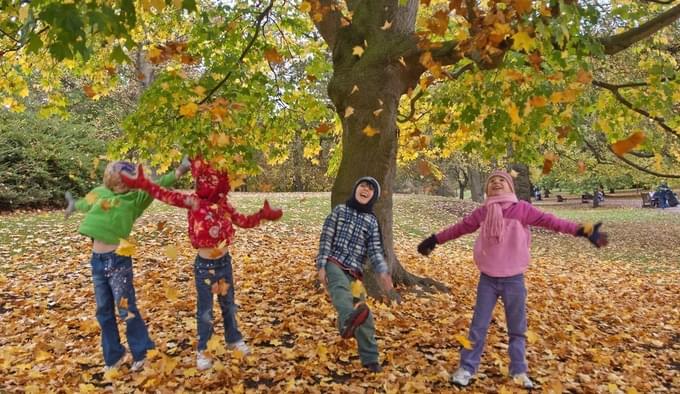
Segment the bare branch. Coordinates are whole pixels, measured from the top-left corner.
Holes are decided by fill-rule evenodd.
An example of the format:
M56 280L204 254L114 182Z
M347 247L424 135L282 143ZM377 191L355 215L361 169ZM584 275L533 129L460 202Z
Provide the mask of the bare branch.
M243 62L243 60L254 44L263 26L263 21L267 16L273 7L275 0L271 0L269 4L262 13L260 13L256 19L256 26L255 31L249 42L242 52L239 58L235 64L239 64ZM233 71L229 71L225 77L214 87L208 92L206 96L198 103L199 105L203 104L209 100L213 94L222 87L230 77Z
M665 119L662 117L652 115L647 111L636 107L621 94L619 90L621 87L601 81L593 80L592 83L595 86L609 90L615 97L619 102L633 111L638 113L654 121L664 130L678 138L680 138L680 133L672 128L666 124Z
M680 3L637 27L622 33L600 39L601 44L604 46L604 52L608 55L612 55L624 50L637 42L649 37L658 31L670 25L680 18Z
M608 149L619 159L630 166L637 169L641 171L655 176L667 178L680 178L680 174L664 174L653 171L639 165L629 160L623 156L619 156L615 154L611 146L608 146Z

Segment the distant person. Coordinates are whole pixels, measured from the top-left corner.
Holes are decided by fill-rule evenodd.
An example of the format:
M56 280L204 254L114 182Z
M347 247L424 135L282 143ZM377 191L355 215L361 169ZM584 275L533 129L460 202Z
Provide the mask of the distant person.
M68 204L65 215L67 218L76 210L86 213L79 227L79 233L92 239L92 255L91 259L92 277L96 302L96 317L101 329L101 341L106 371L119 367L124 363L126 351L120 340L115 310L126 325L127 342L133 357L133 361L130 370L134 372L143 368L147 351L155 346L149 336L147 327L137 306L133 278L132 257L116 253L120 241L129 238L134 222L153 201L153 197L143 191L132 191L121 179L121 173L135 173L135 165L125 161L116 161L108 164L104 172L103 185L95 188L80 200L74 201L70 193L66 192ZM163 176L158 180L159 184L169 186L189 170L185 162L175 170Z
M659 203L659 207L663 209L667 208L669 206L668 201L668 194L671 192L670 189L665 181L663 181L659 186L656 191L656 195L658 199Z
M491 173L486 182L486 201L461 221L422 241L418 246L418 252L428 256L438 245L481 229L474 246L474 260L480 272L476 303L469 333L473 348L461 350L459 367L450 377L451 382L460 386L467 386L477 371L493 311L498 298L502 299L505 311L509 339L510 373L514 380L527 389L533 388L534 384L527 374L528 370L526 359L526 334L527 328L526 301L527 293L524 276L530 261L530 226L538 226L558 232L585 237L598 248L607 245L607 234L599 231L601 223L580 225L541 211L525 201L518 201L511 176L506 171L496 170Z

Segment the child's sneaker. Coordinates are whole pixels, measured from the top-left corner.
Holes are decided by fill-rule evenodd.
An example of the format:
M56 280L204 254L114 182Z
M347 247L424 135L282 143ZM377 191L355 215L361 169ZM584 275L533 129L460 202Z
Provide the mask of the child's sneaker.
M143 369L145 364L145 359L140 359L142 360L134 361L132 364L130 370L131 372L135 372L139 371Z
M248 346L243 340L239 340L239 341L233 343L229 343L228 346L229 349L236 350L243 354L245 356L250 354L251 352L250 348Z
M376 362L377 363L371 363L364 365L365 368L374 373L378 373L382 371L382 368L380 364Z
M112 365L107 365L104 367L104 371L105 373L111 370L120 368L125 362L127 354L127 352L123 354L117 362Z
M473 377L473 374L463 368L459 368L450 376L449 381L458 386L464 387L469 385L470 381Z
M341 333L342 338L346 339L354 337L354 333L357 328L366 321L370 312L369 307L364 303L362 303L357 306L344 323L344 327Z
M203 352L205 351L198 351L197 354L196 366L199 371L202 371L208 369L212 367L212 362L209 356L208 356Z
M514 382L522 386L523 388L528 389L532 389L534 388L534 384L531 379L530 379L526 373L522 373L512 376Z

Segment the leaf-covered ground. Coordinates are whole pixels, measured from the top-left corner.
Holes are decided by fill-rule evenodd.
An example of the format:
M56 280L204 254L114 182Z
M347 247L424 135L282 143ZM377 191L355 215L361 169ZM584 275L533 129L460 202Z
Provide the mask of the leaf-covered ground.
M321 223L329 209L328 194L268 194L270 201L286 210L282 221L251 230L240 230L232 247L240 327L254 352L245 358L224 349L221 322L216 325L218 340L210 344L218 361L212 371L200 373L195 368L195 293L191 266L195 255L187 240L185 212L155 203L136 225L135 284L141 310L157 345L143 372L130 373L127 366L104 377L89 265L89 241L75 232L81 216L64 222L58 212L14 213L0 218L0 391L101 391L110 387L117 391L346 392L445 392L458 390L447 383L447 374L457 366L459 342L456 338L465 336L471 317L478 273L471 259L471 235L438 248L429 259L416 255L414 246L424 236L458 219L475 205L448 198L421 196L395 196L395 235L398 257L410 271L442 280L451 287L452 293L421 296L421 292L403 291L404 304L393 307L371 301L385 370L373 376L361 368L353 341L341 341L334 329L334 312L324 293L315 286L313 264ZM571 220L603 220L612 239L609 248L597 251L582 239L534 230L534 259L527 275L529 313L528 354L531 375L545 392L679 392L680 380L680 211L606 207L595 210L577 205L543 207ZM520 392L507 377L508 367L505 321L500 304L495 312L478 378L468 391L481 392ZM255 210L266 195L236 194L234 204L245 212ZM168 245L178 250L178 258L168 257Z

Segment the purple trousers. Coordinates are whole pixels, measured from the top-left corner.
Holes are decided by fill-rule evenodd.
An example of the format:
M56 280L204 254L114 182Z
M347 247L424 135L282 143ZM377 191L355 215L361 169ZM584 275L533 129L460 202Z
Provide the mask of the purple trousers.
M514 375L527 372L526 351L526 332L527 328L526 307L527 290L525 286L523 274L507 277L492 277L482 273L479 280L476 303L469 333L469 338L473 346L472 350L462 349L460 356L460 367L473 374L477 371L484 348L486 336L496 302L499 296L502 299L506 317L509 340L510 374Z

